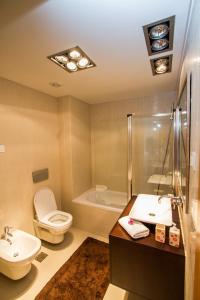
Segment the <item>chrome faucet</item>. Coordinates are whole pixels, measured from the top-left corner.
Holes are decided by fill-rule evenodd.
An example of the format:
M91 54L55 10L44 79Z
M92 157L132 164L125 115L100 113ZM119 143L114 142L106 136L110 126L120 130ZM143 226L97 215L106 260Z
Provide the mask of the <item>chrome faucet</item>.
M172 202L173 209L175 209L175 206L182 206L183 204L183 200L181 196L174 196L173 194L170 194L166 195L162 195L158 197L158 203L161 203L161 199L164 198L170 198L171 200L171 204Z
M12 237L13 236L11 232L9 231L13 228L9 226L5 226L4 229L4 233L2 237L4 239L8 242L9 242L10 246L12 243L12 242L9 237Z
M158 203L161 203L161 199L164 198L168 198L172 199L173 197L173 195L172 194L168 194L166 195L162 195L158 197Z

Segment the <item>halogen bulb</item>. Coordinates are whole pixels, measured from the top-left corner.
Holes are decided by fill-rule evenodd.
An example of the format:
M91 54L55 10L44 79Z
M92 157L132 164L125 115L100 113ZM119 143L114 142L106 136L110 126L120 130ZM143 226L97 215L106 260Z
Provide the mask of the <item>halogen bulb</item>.
M77 66L75 62L71 61L67 63L66 66L70 71L77 71Z
M156 67L156 70L155 70L157 74L162 74L166 72L167 70L167 66L163 64L159 65L161 66Z
M72 50L69 54L70 58L76 60L81 58L81 56L80 52L76 50Z
M63 56L55 56L56 61L58 61L60 63L66 64L68 62L68 58L67 57L62 55Z
M85 57L84 57L80 59L77 64L79 68L84 68L88 66L89 64L89 60Z

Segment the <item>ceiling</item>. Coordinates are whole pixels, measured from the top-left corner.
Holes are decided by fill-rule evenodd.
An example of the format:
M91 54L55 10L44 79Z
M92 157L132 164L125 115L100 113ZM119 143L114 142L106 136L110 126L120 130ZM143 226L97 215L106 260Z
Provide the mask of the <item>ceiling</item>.
M176 90L180 68L181 59L187 22L190 0L169 0L165 1L155 0L142 0L138 1L128 0L55 0L44 1L40 0L20 0L14 1L2 0L0 14L0 76L56 97L71 95L90 103L94 103L134 98L140 96L146 96L168 91ZM174 40L174 49L168 53L173 53L173 59L172 72L159 76L152 76L152 73L143 33L142 26L167 17L176 14ZM80 46L96 64L96 68L70 74L46 58L47 56L75 46ZM49 82L58 82L62 86L58 88L50 86Z

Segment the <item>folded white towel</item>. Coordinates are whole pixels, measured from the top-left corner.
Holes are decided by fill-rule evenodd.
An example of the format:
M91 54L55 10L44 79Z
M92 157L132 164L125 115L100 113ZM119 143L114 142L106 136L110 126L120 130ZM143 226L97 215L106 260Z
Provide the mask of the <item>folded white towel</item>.
M131 221L129 216L124 216L126 217L123 217L118 220L119 224L123 227L132 238L137 239L143 237L145 237L149 235L149 230L145 225L138 221L132 220L131 218Z

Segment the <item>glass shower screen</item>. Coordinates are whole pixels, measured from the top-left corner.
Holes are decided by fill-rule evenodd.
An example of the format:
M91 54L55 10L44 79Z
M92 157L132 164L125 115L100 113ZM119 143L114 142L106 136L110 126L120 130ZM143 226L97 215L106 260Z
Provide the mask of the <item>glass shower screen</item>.
M170 117L170 112L165 114L159 114L152 116L132 116L131 144L132 172L132 195L136 195L140 193L154 194L157 195L167 194L172 192L172 171L173 167L172 154L173 141L172 130L173 123ZM128 147L129 149L130 138L128 135ZM128 163L128 168L130 171L129 161Z

